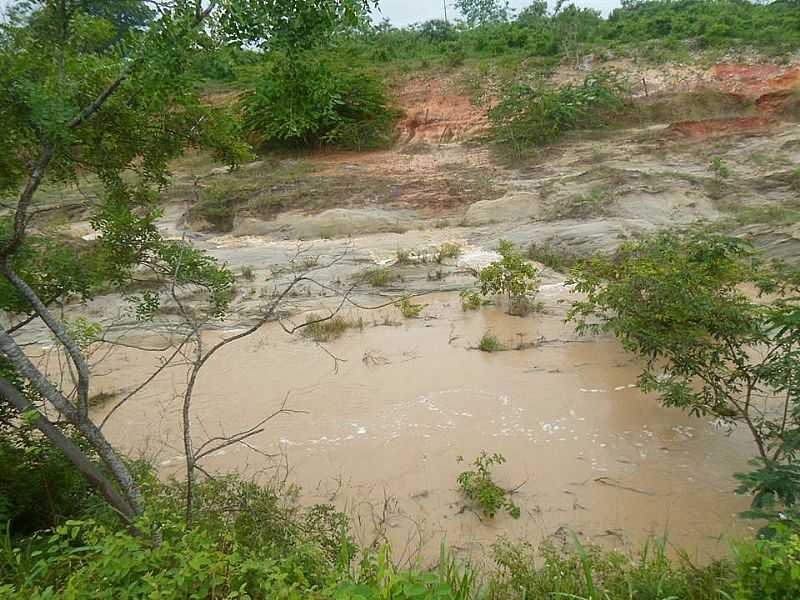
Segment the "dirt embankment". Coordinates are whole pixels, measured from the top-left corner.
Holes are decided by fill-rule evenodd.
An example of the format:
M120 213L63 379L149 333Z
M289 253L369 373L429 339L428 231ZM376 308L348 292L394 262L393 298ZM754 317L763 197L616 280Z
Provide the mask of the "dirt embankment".
M284 240L354 237L384 234L466 227L477 244L487 248L502 236L521 244L551 243L584 253L613 249L625 239L651 229L681 223L734 218L749 223L787 224L798 182L794 173L800 160L800 127L791 113L792 103L797 104L800 65L721 63L708 68L697 65L637 65L616 61L593 66L615 67L631 82L638 109L637 126L594 133L577 132L543 151L531 150L529 159L513 167L498 160L491 147L478 143L489 127L487 103L475 103L476 88L467 67L443 73L417 73L398 86L392 96L404 115L398 125L398 142L389 149L370 152L317 152L287 159L267 158L259 169L250 165L230 174L205 164L188 170L184 163L175 169L186 193L179 195L180 181L174 186L171 216L187 208L190 216L203 213L192 204L198 196L210 210L230 210L226 229L203 226L203 219L176 220L197 231ZM553 85L581 82L587 71L565 65L552 76ZM712 158L720 158L731 172L727 179L715 180L708 166ZM481 87L487 91L495 86L484 80ZM193 182L199 176L199 197ZM775 181L767 191L765 181Z
M407 82L397 94L396 100L403 110L405 115L399 126L401 143L439 143L465 139L484 133L489 128L486 108L475 105L468 96L458 91L455 82L448 78L416 77Z
M671 124L670 130L674 133L694 138L702 138L743 133L762 132L776 125L781 118L798 112L800 105L800 67L796 66L783 67L771 64L748 65L733 63L723 63L712 66L706 73L707 86L732 95L752 103L756 116L694 121L682 121Z

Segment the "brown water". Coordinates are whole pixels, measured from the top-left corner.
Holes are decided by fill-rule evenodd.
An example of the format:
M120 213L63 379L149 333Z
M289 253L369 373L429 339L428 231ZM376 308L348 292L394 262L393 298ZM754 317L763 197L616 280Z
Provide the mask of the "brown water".
M579 339L564 321L563 289L554 285L542 292L547 312L523 319L508 316L496 307L463 314L455 294L425 296L424 318L403 321L397 326L376 325L383 315L367 314L368 325L326 345L341 361L335 370L333 360L308 339L288 336L274 325L216 355L201 377L194 407L197 438L247 428L279 406L287 393L289 408L308 412L280 416L246 446L232 447L205 461L207 469L255 475L275 462L258 453L284 453L290 468L289 480L303 487L302 502L331 502L354 515L359 541L372 542L377 525L405 556L419 550L433 555L443 539L456 548L472 552L492 543L501 534L534 542L573 531L589 540L617 547L636 547L652 535L663 535L701 560L726 552L726 540L748 532L748 525L734 515L748 506L746 498L734 496L732 473L744 468L753 448L744 431L721 431L711 423L664 407L635 389L638 367L613 339ZM154 458L166 474L181 473L180 404L174 397L185 379L183 371L175 368L115 415L106 427L112 439L125 448ZM483 449L504 454L508 463L495 469L497 483L518 490L513 497L523 510L519 521L501 514L493 522L464 507L456 486L459 454L470 460ZM105 392L144 378L153 359L119 352L110 358L110 372L97 380ZM527 349L487 354L473 348L487 329L508 346L527 345Z

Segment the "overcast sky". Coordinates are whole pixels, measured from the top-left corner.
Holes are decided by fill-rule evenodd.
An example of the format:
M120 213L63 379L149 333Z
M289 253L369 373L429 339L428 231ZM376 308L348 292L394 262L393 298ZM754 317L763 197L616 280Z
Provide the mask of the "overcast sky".
M444 13L443 0L379 0L379 6L380 12L376 15L379 19L386 16L394 25L401 26L434 18L442 18ZM575 0L576 6L596 8L605 14L620 5L619 0ZM531 0L509 0L510 7L518 9L530 5ZM447 7L448 17L455 16L455 9L452 8L453 0L447 0ZM555 3L550 0L551 6Z
M388 18L394 25L401 26L434 18L442 18L444 13L443 0L380 0L380 12L375 14L379 21L383 17ZM575 5L595 8L600 10L605 14L620 4L618 0L576 0ZM514 8L522 8L530 4L530 0L509 0L510 5ZM456 11L452 8L453 0L447 0L447 6L448 16L452 18ZM9 4L11 0L0 0L0 7L4 7ZM554 0L550 0L552 6Z

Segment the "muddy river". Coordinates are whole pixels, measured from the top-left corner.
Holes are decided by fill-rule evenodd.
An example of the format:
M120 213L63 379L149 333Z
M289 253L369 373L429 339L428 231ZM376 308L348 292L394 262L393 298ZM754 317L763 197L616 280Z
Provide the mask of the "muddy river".
M497 307L464 313L456 294L432 294L421 298L426 305L420 318L404 320L397 311L365 314L365 328L350 330L323 350L307 338L287 335L274 324L217 354L202 374L194 406L196 439L245 429L279 407L288 393L287 407L301 412L279 416L245 446L231 447L204 461L210 472L237 470L250 477L273 477L276 464L288 465L288 481L301 486L303 503L331 502L354 516L357 539L366 544L383 535L395 545L396 555L435 554L441 541L467 553L480 552L502 535L535 543L554 536L569 539L573 531L596 543L633 549L654 535L662 535L700 560L724 553L730 538L747 534L752 525L735 517L749 502L734 494L733 472L744 469L753 449L745 431L729 431L709 421L664 408L636 388L637 364L613 339L581 338L563 321L568 293L557 284L542 287L545 312L525 318L510 317ZM113 441L131 452L153 458L166 476L181 473L180 402L174 398L185 382L185 370L175 367L115 414L105 427ZM504 514L491 521L464 506L456 486L459 454L471 461L482 449L503 454L508 462L495 470L495 480L504 487L517 489L513 497L523 511L518 521ZM145 377L154 364L152 355L117 350L107 361L96 385L111 392ZM488 354L474 348L488 330L511 350Z

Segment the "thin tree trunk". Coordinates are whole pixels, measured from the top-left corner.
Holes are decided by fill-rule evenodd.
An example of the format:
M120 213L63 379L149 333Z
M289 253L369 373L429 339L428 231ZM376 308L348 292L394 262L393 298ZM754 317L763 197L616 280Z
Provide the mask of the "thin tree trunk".
M18 370L57 411L84 436L93 447L104 464L108 467L123 493L134 514L138 516L142 514L141 494L135 481L126 465L102 433L92 421L81 413L36 367L18 346L13 338L0 327L0 350Z
M13 406L20 415L32 411L36 412L36 417L32 420L32 424L47 437L52 444L61 451L80 472L89 485L97 491L118 513L129 524L137 517L136 513L131 506L117 491L109 479L105 477L98 467L87 457L83 451L68 438L31 404L26 397L7 380L0 378L0 397Z

